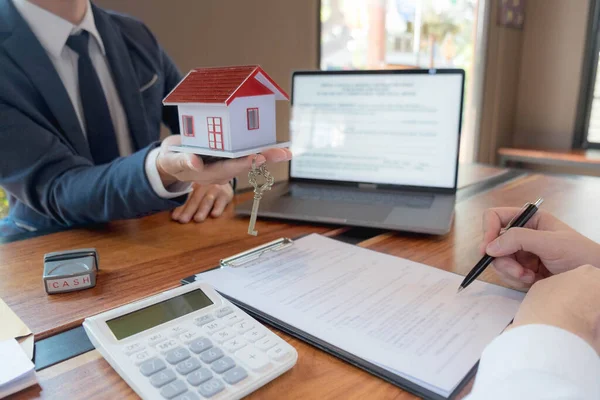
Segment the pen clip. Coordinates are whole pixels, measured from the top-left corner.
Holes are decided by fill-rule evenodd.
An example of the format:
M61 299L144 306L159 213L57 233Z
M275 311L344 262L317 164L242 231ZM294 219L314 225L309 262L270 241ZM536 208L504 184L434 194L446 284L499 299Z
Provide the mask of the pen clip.
M511 228L516 220L521 216L528 206L532 205L532 204L538 207L543 203L543 199L541 198L534 203L527 202L518 213L515 214L515 215L504 228L501 229L499 234L501 235L505 233L507 230Z

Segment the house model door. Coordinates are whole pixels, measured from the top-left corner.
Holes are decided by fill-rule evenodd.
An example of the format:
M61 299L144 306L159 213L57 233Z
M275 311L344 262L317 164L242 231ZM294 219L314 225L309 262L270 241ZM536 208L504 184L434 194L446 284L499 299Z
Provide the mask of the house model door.
M223 136L222 121L222 117L207 117L208 131L209 148L216 150L224 150Z

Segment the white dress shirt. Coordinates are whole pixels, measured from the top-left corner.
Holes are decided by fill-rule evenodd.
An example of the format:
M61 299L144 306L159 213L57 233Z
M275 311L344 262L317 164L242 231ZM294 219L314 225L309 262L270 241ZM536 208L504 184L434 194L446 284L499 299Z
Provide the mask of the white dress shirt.
M504 400L508 399L565 400L600 400L600 358L594 349L585 341L574 334L562 329L546 325L525 325L510 330L496 338L485 350L482 356L472 393L464 400Z
M88 0L86 13L80 24L76 26L64 19L26 0L13 0L14 5L25 20L47 53L59 76L69 96L79 120L82 131L86 134L85 123L79 88L78 71L78 54L66 45L68 37L83 30L89 32L89 55L101 83L106 99L115 131L119 152L122 157L132 154L133 148L126 115L113 79L111 73L102 39L96 27L91 6ZM145 172L154 191L162 198L172 198L180 196L190 191L191 184L179 183L172 186L167 190L162 183L155 163L160 149L153 149L145 160Z

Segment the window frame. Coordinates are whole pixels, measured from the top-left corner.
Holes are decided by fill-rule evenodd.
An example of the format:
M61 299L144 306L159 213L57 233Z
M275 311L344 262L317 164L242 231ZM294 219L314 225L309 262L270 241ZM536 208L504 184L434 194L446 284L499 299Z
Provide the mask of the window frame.
M251 108L247 108L247 129L250 130L256 130L260 129L260 123L259 108L257 107L249 107ZM257 112L256 113L256 127L251 129L250 124L250 113L253 111Z
M195 137L194 117L191 115L182 115L182 127L183 135L186 137ZM188 134L187 128L190 126L189 123L191 123L191 130L191 134Z
M582 65L579 97L575 125L572 148L591 148L600 149L600 142L588 142L588 132L595 89L596 79L600 78L597 74L599 68L598 64L600 56L600 0L590 0L587 26L586 31L586 40Z

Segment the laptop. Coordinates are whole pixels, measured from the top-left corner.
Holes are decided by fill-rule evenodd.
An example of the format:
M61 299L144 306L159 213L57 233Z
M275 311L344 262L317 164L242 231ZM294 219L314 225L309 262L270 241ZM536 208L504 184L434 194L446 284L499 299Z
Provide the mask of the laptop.
M261 199L258 216L264 217L445 235L450 229L455 205L464 85L464 69L424 69L415 70L339 71L295 71L292 80L292 115L290 124L293 158L290 164L288 183L276 186ZM251 200L236 206L236 214L249 216L252 206Z

